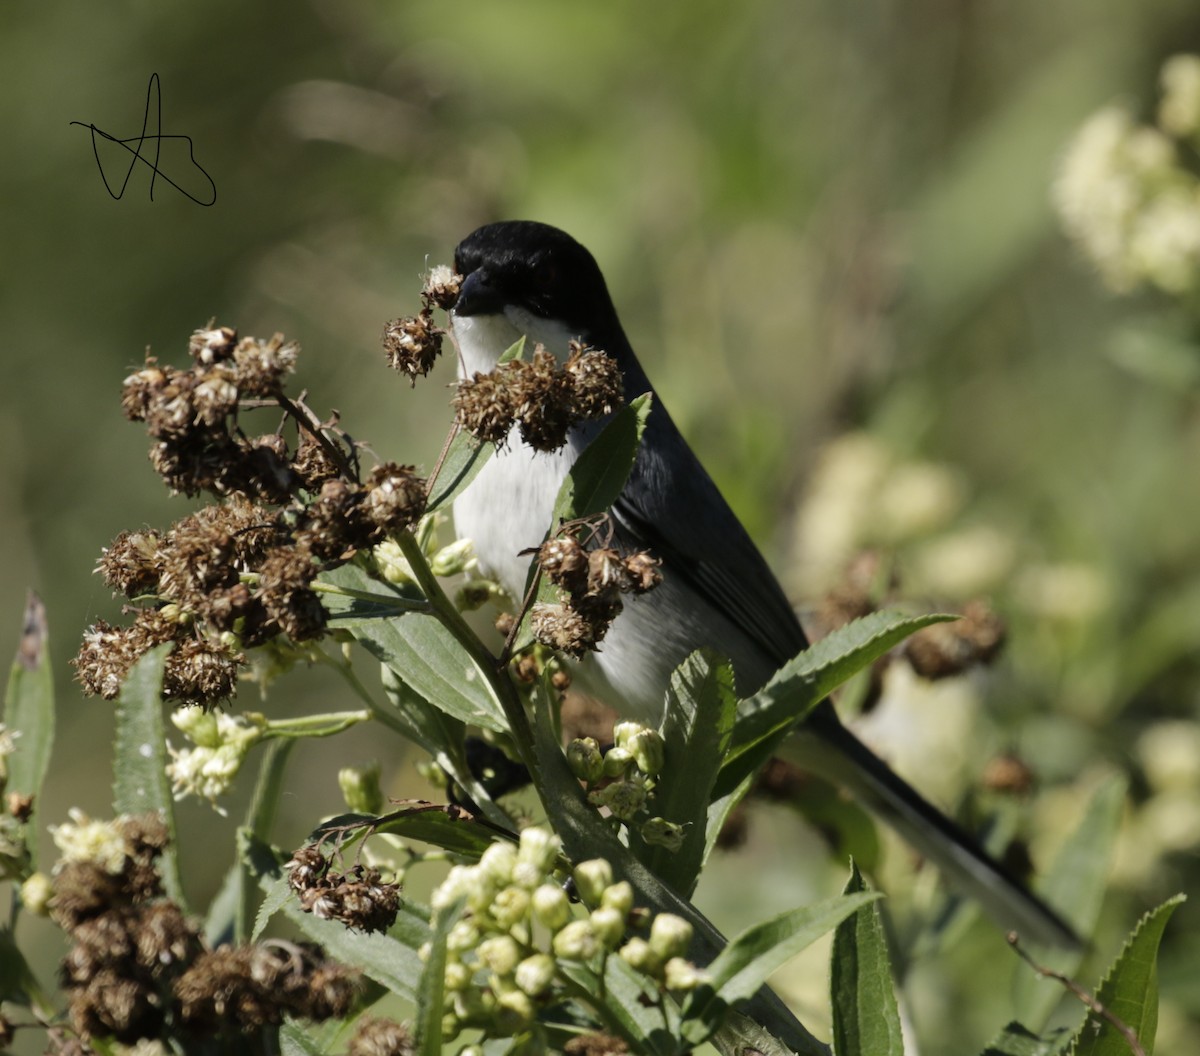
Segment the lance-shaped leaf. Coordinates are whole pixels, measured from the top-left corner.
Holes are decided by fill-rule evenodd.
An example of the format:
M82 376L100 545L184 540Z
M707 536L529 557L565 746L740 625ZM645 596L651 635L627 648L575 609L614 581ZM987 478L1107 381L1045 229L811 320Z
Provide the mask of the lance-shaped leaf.
M423 611L410 611L384 619L351 615L337 617L332 623L348 630L376 657L425 700L460 721L496 731L505 731L507 727L503 712L490 687L490 683L470 655L436 616ZM359 567L349 563L323 577L332 584L364 593L374 592L385 597L386 585L372 579Z
M117 701L114 758L114 811L119 814L159 813L168 829L171 839L157 861L167 894L181 905L185 903L176 850L177 844L172 794L166 771L167 758L161 694L166 657L172 647L169 643L150 650L137 661L126 678Z
M840 685L916 631L931 624L952 620L958 617L938 614L912 617L887 609L854 621L828 635L783 666L764 688L741 704L730 749L717 784L717 795L724 795L736 789L771 756L779 743L816 705Z
M1098 918L1125 803L1126 780L1115 774L1097 788L1079 825L1063 844L1052 864L1039 883L1039 892L1051 905L1062 908L1078 935L1091 935ZM1019 1022L1041 1030L1063 997L1061 992L1018 964L1013 989L1016 1014ZM1086 950L1029 945L1028 952L1040 963L1072 977L1082 962Z
M899 1012L892 981L886 940L878 905L865 905L837 926L834 936L831 954L831 997L833 1013L833 1047L838 1056L904 1056ZM847 895L868 891L857 864L851 862L851 876L844 890Z
M4 703L3 724L16 735L14 752L3 762L7 767L7 780L3 787L8 793L32 796L36 811L52 748L55 722L53 680L47 645L48 634L44 604L32 591L28 594L21 638L9 678ZM36 853L37 823L30 823L26 829L26 840L31 855Z
M751 998L774 971L858 909L879 897L874 891L840 896L789 911L747 929L726 946L707 967L711 980L694 992L684 1007L684 1037L697 1045L707 1039L719 1024L725 1008Z
M653 808L654 814L682 827L682 844L675 850L645 843L636 827L629 830L630 848L661 880L685 898L694 890L709 847L706 835L709 800L733 730L736 707L732 666L708 651L691 654L673 674L667 696L667 712L663 727L664 765L656 787Z
M1138 1039L1147 1056L1153 1056L1158 1017L1157 955L1163 933L1170 916L1187 897L1181 894L1166 901L1142 918L1096 993L1096 999L1112 1018L1091 1010L1076 1036L1070 1056L1128 1056L1131 1043L1114 1020L1123 1025Z

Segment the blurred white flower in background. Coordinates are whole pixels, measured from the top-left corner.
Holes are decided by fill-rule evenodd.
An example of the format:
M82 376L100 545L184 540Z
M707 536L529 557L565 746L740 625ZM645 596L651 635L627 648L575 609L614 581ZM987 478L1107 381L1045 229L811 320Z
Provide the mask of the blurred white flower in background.
M1163 95L1158 111L1159 127L1137 124L1127 106L1109 106L1087 119L1066 149L1052 193L1064 229L1099 271L1106 284L1116 292L1126 293L1148 284L1174 296L1200 290L1200 180L1180 159L1180 147L1194 150L1200 125L1200 57L1182 54L1167 61L1161 72Z

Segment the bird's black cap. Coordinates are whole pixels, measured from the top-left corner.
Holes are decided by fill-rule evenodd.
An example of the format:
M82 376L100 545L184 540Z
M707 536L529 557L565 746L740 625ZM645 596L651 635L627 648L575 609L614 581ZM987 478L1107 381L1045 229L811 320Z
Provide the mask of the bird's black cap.
M510 305L523 307L541 318L559 320L584 337L617 321L616 316L602 273L589 251L564 231L536 221L502 221L479 228L461 242L455 252L455 270L465 278L454 312L463 316L493 314Z

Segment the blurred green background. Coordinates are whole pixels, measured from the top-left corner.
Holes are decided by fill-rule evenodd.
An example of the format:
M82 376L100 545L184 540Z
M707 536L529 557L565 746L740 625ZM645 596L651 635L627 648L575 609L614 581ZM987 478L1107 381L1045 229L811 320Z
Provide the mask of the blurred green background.
M183 363L189 332L212 318L262 336L278 330L304 345L298 384L386 457L432 464L447 425L448 363L413 392L384 366L379 339L385 320L415 311L421 273L478 224L503 217L533 217L567 228L598 256L635 347L678 421L800 601L814 605L859 546L881 547L896 559L902 595L951 605L987 593L1013 630L1000 671L958 691L968 704L925 699L934 728L969 716L980 746L943 787L936 747L917 745L914 781L950 803L990 750L1017 748L1042 777L1043 857L1104 772L1131 775L1130 820L1095 965L1098 971L1142 910L1200 877L1200 749L1184 750L1169 803L1150 748L1192 746L1200 698L1200 438L1195 331L1168 301L1111 298L1059 233L1048 199L1057 157L1084 117L1118 97L1149 108L1163 58L1200 47L1200 9L1185 0L1128 0L674 3L240 3L6 4L1 12L0 327L6 383L0 387L0 642L16 644L25 589L46 599L61 703L59 739L43 818L63 818L72 804L106 816L110 705L78 697L68 664L85 625L120 611L91 570L102 546L125 527L168 524L191 507L163 491L146 462L144 434L119 416L120 382L149 347L167 362ZM163 134L186 135L218 190L214 207L200 208L139 165L120 201L106 194L83 121L123 138L139 134L150 73L161 75ZM747 899L744 862L718 867L705 895L720 924L789 904L841 873L797 872L819 845L790 819L767 815L743 855L758 855L761 899ZM1002 1024L1009 963L977 971L913 976L912 1014L930 1053L971 1051ZM1176 913L1164 954L1163 1052L1200 1046L1200 906ZM369 733L301 748L294 773L315 775L286 805L280 840L298 842L316 816L338 809L335 766L378 750ZM211 849L231 842L237 803L228 822L191 803L182 807L189 879L202 905L227 861ZM269 708L337 707L337 686L298 678L274 688ZM207 190L178 139L163 144L160 169L200 198ZM825 1013L796 968L801 1013L818 1027ZM409 761L390 760L392 791L420 789ZM101 144L110 184L123 181L129 155ZM37 931L48 979L58 933Z

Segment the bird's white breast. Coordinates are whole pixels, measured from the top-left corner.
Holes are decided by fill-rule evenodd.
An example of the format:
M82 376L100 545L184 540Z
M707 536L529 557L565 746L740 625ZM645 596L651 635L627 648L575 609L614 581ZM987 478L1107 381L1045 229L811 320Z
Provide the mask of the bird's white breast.
M515 428L504 446L498 449L469 487L454 503L455 530L458 536L473 539L482 570L495 579L518 601L522 596L531 557L519 551L540 545L550 524L554 503L564 478L579 453L570 442L556 452L535 452L522 442ZM527 357L538 342L562 360L567 354L568 341L573 337L563 326L543 320L521 309L510 307L501 315L453 317L452 325L460 356L460 376L469 377L475 372L491 372L502 353L523 335L527 338Z

